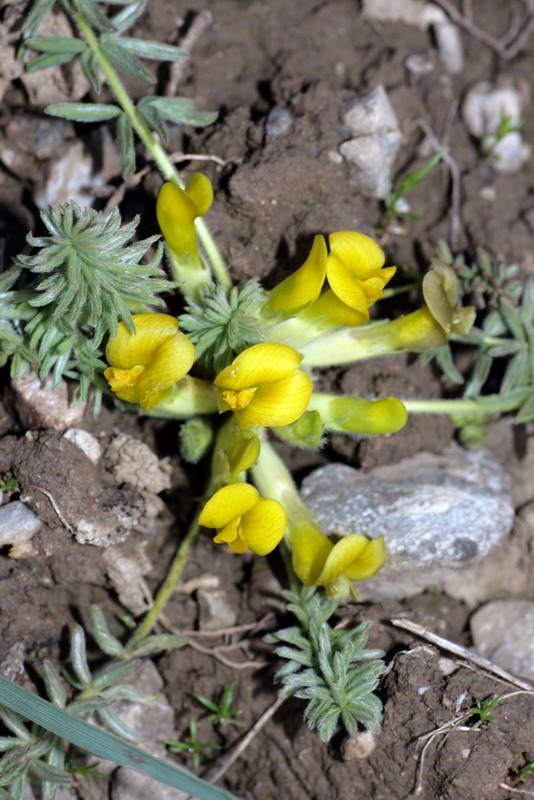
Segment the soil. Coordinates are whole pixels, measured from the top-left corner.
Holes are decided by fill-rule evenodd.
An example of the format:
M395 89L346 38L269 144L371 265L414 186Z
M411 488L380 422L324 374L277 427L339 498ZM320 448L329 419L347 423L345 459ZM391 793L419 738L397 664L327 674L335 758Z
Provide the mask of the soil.
M474 32L461 31L466 64L452 77L442 68L429 33L404 24L369 22L355 0L209 0L213 23L196 42L178 90L203 109L219 110L219 121L204 130L174 129L169 150L215 156L224 163L199 162L217 190L208 223L237 282L259 277L268 288L304 261L314 234L349 229L373 235L383 220L383 204L358 192L353 172L337 153L347 135L340 118L346 103L382 83L398 116L404 141L395 166L401 175L424 164L423 135L417 121L423 119L451 154L461 177L460 227L455 250L473 252L480 247L534 275L531 246L534 182L531 165L513 176L499 175L481 155L466 129L459 109L466 90L478 80L510 80L527 95L534 68L534 52L525 45L511 60L498 59L476 30L500 38L525 7L519 0L488 4L481 0L457 4L477 23ZM512 691L483 672L443 659L447 656L391 626L391 618L408 617L451 640L470 646L468 623L472 608L442 593L431 590L410 600L341 606L337 616L349 625L372 619L370 645L385 649L389 670L378 689L385 708L383 732L366 759L355 759L340 733L327 747L302 722L302 703L288 699L220 782L243 800L433 799L452 800L512 800L517 791L534 794L534 776L517 779L517 772L534 760L534 703L521 693L502 701L493 713L495 721L472 731L473 717L446 729L479 699ZM27 430L8 386L0 419L0 472L12 471L20 485L20 496L43 521L31 555L15 559L7 547L0 552L0 665L4 674L17 674L21 643L31 669L44 657L56 659L65 654L66 628L74 622L88 623L90 603L102 606L116 635L124 633L118 618L125 613L104 548L75 537L81 519L98 519L106 545L139 564L141 549L153 567L139 567L149 591L156 592L202 487L201 468L185 468L177 454L177 424L135 417L106 404L96 421L88 410L78 426L92 433L105 449L120 432L144 442L163 462L171 483L159 499L149 490L118 482L104 459L96 465L56 431ZM230 748L277 697L272 678L277 665L262 636L286 623L280 598L282 570L277 558L235 557L202 537L188 564L180 588L166 610L167 624L183 630L209 628L211 615L201 583L215 577L236 625L261 621L238 648L223 650L233 639L194 637L201 649L183 648L156 660L182 737L192 716L198 721L200 741L215 741L224 749L203 756L200 775L215 769ZM9 70L0 121L0 234L7 238L7 253L20 252L27 230L40 231L35 201L56 158L68 144L80 139L88 152L104 145L108 167L103 187L121 184L110 134L53 120L43 116L46 73L31 88ZM441 163L408 197L415 219L403 219L404 236L390 227L380 236L388 261L413 274L425 268L441 240L451 240L451 187L447 166ZM364 468L391 463L424 449L441 453L455 434L449 419L413 417L399 434L360 441L336 435L321 453L296 452L280 445L297 477L330 460L340 460ZM449 389L438 373L410 356L322 372L317 381L340 391L416 397L438 396ZM199 0L150 0L147 12L132 34L175 44L206 4ZM244 728L228 727L215 734L193 695L214 696L232 681ZM125 220L142 211L141 236L155 234L154 199L162 178L150 171L137 187L127 190L120 207ZM275 106L291 113L291 126L277 136L267 130L267 116ZM0 4L1 19L16 29L22 4ZM433 68L422 74L407 71L406 58L422 53ZM61 86L69 100L83 89L65 66ZM83 788L83 798L108 798L107 788ZM532 104L523 112L526 137L534 128ZM146 91L136 81L125 81L136 100ZM191 158L183 163L184 178L200 166ZM158 94L168 79L168 69L158 72ZM95 205L102 208L106 198L94 191Z

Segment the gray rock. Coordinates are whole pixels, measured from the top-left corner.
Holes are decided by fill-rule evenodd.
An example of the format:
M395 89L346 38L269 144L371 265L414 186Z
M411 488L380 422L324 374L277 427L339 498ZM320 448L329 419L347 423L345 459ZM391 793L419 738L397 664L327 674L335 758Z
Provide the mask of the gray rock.
M301 495L325 533L341 536L359 532L372 538L384 533L389 556L384 568L373 579L358 585L364 599L409 597L438 582L453 572L473 565L495 551L513 526L514 511L510 496L509 480L496 460L486 451L468 452L454 445L441 455L422 453L391 466L377 468L365 473L344 465L329 465L314 471L303 483Z
M266 133L271 136L279 136L284 134L289 131L293 123L293 116L288 110L275 106L268 114L266 122Z
M66 382L61 380L56 388L53 388L53 375L49 375L43 382L36 373L31 372L23 378L13 379L11 383L15 398L17 413L24 428L31 430L47 428L62 431L70 427L77 427L80 423L85 412L86 404L81 402L72 405L70 401Z
M41 521L27 505L20 501L13 501L1 507L0 508L0 546L11 545L17 545L28 542L41 527Z
M146 659L127 681L139 691L147 695L158 695L153 702L145 703L120 702L114 705L113 709L127 725L141 733L143 740L142 749L159 758L164 758L166 754L165 742L177 738L174 726L174 711L162 693L163 681L154 663ZM134 770L121 767L114 773L111 791L112 800L166 800L186 800L187 795L177 790L159 783L151 778Z
M353 137L339 146L339 152L348 161L354 165L356 182L362 193L372 198L385 199L390 189L392 167L400 146L402 138L397 118L383 87L379 85L368 94L349 103L343 115L343 124Z
M500 600L486 604L472 616L470 624L473 641L478 652L502 668L529 680L534 680L534 601L526 600Z
M157 494L171 487L170 475L161 468L159 459L153 451L143 442L122 432L112 442L106 451L104 460L106 468L110 469L118 483L128 483L140 490L146 490Z

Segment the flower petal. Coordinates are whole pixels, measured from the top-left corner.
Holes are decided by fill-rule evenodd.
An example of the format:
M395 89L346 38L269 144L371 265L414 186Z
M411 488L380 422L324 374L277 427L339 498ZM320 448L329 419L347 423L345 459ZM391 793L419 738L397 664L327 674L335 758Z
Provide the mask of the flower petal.
M138 365L148 367L156 349L166 337L171 336L177 332L179 325L177 319L167 314L151 313L144 313L132 316L135 327L135 334L131 332L124 322L120 322L118 326L117 335L109 341L106 347L106 358L112 367L128 370Z
M197 216L204 216L212 205L214 195L212 185L209 179L202 173L196 172L191 175L186 184L185 191L197 207Z
M257 427L278 426L288 425L300 418L307 408L312 392L312 382L310 377L300 369L296 369L276 382L260 384L252 402L242 410L234 412L239 427L243 429L249 429Z
M141 376L137 384L138 394L138 401L146 412L158 401L161 392L181 380L193 365L195 356L195 348L191 341L182 333L178 331L172 335L165 338L156 349L150 363Z
M310 521L308 525L290 525L289 541L292 552L292 561L295 572L302 583L307 586L315 585L329 554L333 550L333 545L314 523Z
M345 571L345 576L351 580L360 581L369 579L381 569L387 558L387 551L383 534L382 535L368 542L365 548L359 556Z
M299 367L302 357L297 351L286 345L275 343L260 343L250 347L237 356L231 364L220 372L214 381L214 385L222 389L238 391L256 386L262 383L274 382L287 375L287 373Z
M265 555L271 552L279 543L283 537L287 523L286 513L282 505L277 500L261 498L251 510L243 515L241 521L242 534L249 548L258 555Z
M369 317L368 305L362 290L359 310L349 306L337 297L331 289L329 289L321 295L318 300L299 313L298 317L304 320L313 319L319 320L321 317L330 318L339 325L343 325L349 327L356 327L368 321Z
M326 276L327 252L325 238L320 235L316 235L309 256L301 267L270 291L266 308L270 312L282 311L292 313L301 309L313 302L318 298Z
M363 234L353 231L344 231L330 234L329 238L330 254L329 259L338 260L345 264L350 271L353 278L364 280L369 277L383 266L385 259L384 252L374 240ZM331 265L327 264L327 276L330 283L329 269Z
M260 451L261 445L258 436L244 433L240 435L236 435L235 440L228 448L226 452L231 477L233 478L239 474L251 468L257 461Z
M158 223L168 246L179 258L184 260L197 255L196 233L194 219L201 214L196 203L185 190L173 183L164 183L158 195L156 206L156 212Z
M261 497L258 492L251 484L243 483L234 483L220 489L208 500L199 517L199 524L209 528L223 528L236 518L250 511Z
M319 585L327 586L333 583L342 575L348 576L348 571L366 551L370 541L364 536L359 534L352 534L343 537L334 545L324 564L323 568L316 582Z

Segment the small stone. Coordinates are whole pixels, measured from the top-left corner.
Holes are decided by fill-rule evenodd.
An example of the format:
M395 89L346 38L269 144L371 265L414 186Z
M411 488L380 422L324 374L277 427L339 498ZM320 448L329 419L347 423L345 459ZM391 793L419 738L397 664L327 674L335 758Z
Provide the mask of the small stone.
M534 681L534 601L526 600L500 600L485 604L471 618L470 625L472 638L476 649L480 655L516 675Z
M343 116L344 127L352 134L352 138L339 146L339 153L355 167L355 180L361 192L367 196L379 199L385 199L391 187L391 171L402 140L397 118L384 88L379 85L370 93L347 104Z
M31 372L23 378L13 379L11 384L15 397L15 402L17 414L24 428L29 430L44 429L50 429L61 431L71 427L77 427L81 421L85 412L86 404L81 402L71 405L66 382L61 380L56 388L53 388L53 376L48 376L43 382L36 373Z
M132 554L126 554L117 546L113 546L106 549L103 554L104 561L107 567L107 573L122 605L135 616L141 615L151 607L152 601L148 588L143 577L152 570L152 565L143 550L138 549Z
M268 114L266 122L266 132L268 135L276 137L287 133L293 125L293 115L287 110L277 106L275 106Z
M200 608L200 628L204 630L216 630L222 628L231 627L235 625L237 620L237 612L235 608L231 606L228 600L226 592L222 589L198 589L197 593L197 597Z
M22 502L17 500L0 507L0 547L7 545L19 545L29 542L41 526L41 521L28 506Z
M89 459L92 463L96 464L99 460L102 454L100 443L91 433L79 428L70 428L64 435L65 438L79 448Z
M301 495L325 533L343 536L357 532L372 538L384 533L389 559L378 575L358 586L364 599L411 596L444 579L447 575L475 564L496 550L510 530L514 520L514 511L510 496L509 479L493 456L484 451L470 452L454 446L441 455L424 452L391 466L379 467L366 473L341 464L329 465L314 471L304 480Z
M341 747L341 755L344 761L348 762L365 759L374 751L378 742L378 736L370 730L366 730L360 732L355 735L348 738L343 741Z
M105 466L111 470L118 483L128 483L139 490L146 490L156 494L170 488L171 484L170 476L162 469L158 458L146 444L126 434L122 433L112 441L105 454Z

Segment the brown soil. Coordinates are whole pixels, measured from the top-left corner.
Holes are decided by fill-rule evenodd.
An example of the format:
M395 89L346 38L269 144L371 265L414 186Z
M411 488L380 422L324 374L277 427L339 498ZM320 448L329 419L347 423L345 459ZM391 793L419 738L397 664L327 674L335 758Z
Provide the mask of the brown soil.
M432 50L428 34L401 24L369 24L355 0L210 0L214 22L197 43L179 89L202 108L220 110L219 122L203 131L175 130L169 149L215 155L227 165L201 164L216 186L216 199L208 222L238 282L257 276L269 287L302 262L314 234L353 228L370 234L380 225L382 205L359 194L349 169L332 156L346 136L340 123L343 103L384 84L406 137L397 163L401 173L420 166L421 132L412 126L421 117L447 145L462 175L461 229L457 249L483 248L532 272L531 238L525 215L533 208L531 167L511 177L499 175L482 161L457 110L467 88L479 79L509 78L527 88L534 69L533 51L524 47L512 61L502 63L476 35L462 34L466 65L460 75L449 77L435 58L432 72L414 77L404 67L407 56ZM347 762L340 735L327 747L302 724L302 704L288 700L226 775L224 785L244 800L322 800L419 798L423 800L503 800L514 797L501 784L513 784L515 772L534 759L534 704L522 695L505 700L494 712L495 721L475 732L456 727L438 735L426 745L419 739L467 710L475 700L508 690L482 673L462 667L448 675L439 654L390 626L391 618L407 615L446 637L469 645L467 607L431 590L420 597L368 607L348 604L339 611L342 618L374 620L370 645L385 648L390 668L379 689L385 704L384 732L368 759ZM120 543L124 528L142 516L146 500L129 484L118 486L107 469L94 467L79 450L55 433L22 430L15 406L1 415L0 472L14 471L24 499L45 523L34 543L39 555L17 561L0 552L0 661L6 669L13 646L22 641L29 662L63 653L66 625L88 618L89 603L99 603L111 619L124 612L111 586L101 548L76 542L69 531L84 514L118 519L109 542ZM200 741L216 740L225 750L242 735L242 729L228 728L221 737L204 718L193 694L213 696L229 683L236 682L236 702L246 731L275 699L272 677L276 665L260 630L227 658L263 664L237 670L200 651L186 648L160 658L158 664L182 735L191 716L199 719ZM107 406L96 421L87 413L82 424L104 443L121 431L143 440L161 457L171 457L172 487L162 495L167 509L143 519L124 547L132 554L142 543L154 567L145 580L155 592L187 522L193 499L201 493L198 471L185 475L176 453L177 425L134 418ZM17 253L28 227L37 227L38 213L29 196L58 152L52 135L43 146L42 108L29 106L27 93L16 79L5 94L0 130L3 147L15 152L11 165L0 169L0 203L4 212L0 232L8 238L8 251ZM277 558L234 557L204 538L188 564L183 583L207 572L218 577L239 624L261 619L272 610L264 625L271 630L281 623ZM324 452L287 454L297 475L333 458L368 468L397 461L420 450L442 451L454 434L449 420L413 418L401 434L359 442L336 436ZM441 165L408 197L418 220L407 220L408 236L386 233L381 240L389 262L422 269L449 233L450 189L447 168ZM342 391L409 397L440 395L441 380L416 360L401 358L326 372L318 379ZM188 23L206 5L200 0L153 0L135 35L174 43L178 15ZM125 219L144 210L143 235L156 232L153 201L162 179L152 172L136 190L126 193L121 209ZM473 15L479 28L500 37L523 5L517 0L489 4L472 0ZM184 630L199 626L206 611L195 591L177 594L165 612L170 623ZM279 137L266 133L266 116L275 105L291 111L293 124ZM87 130L62 123L54 129L61 142L80 136L89 144ZM204 756L201 775L222 756ZM527 134L533 128L532 105L524 113ZM532 775L517 787L533 794ZM187 162L183 176L199 168L198 161ZM132 94L140 98L144 88L132 82ZM107 796L103 789L95 789L94 798ZM200 640L205 647L224 640Z

